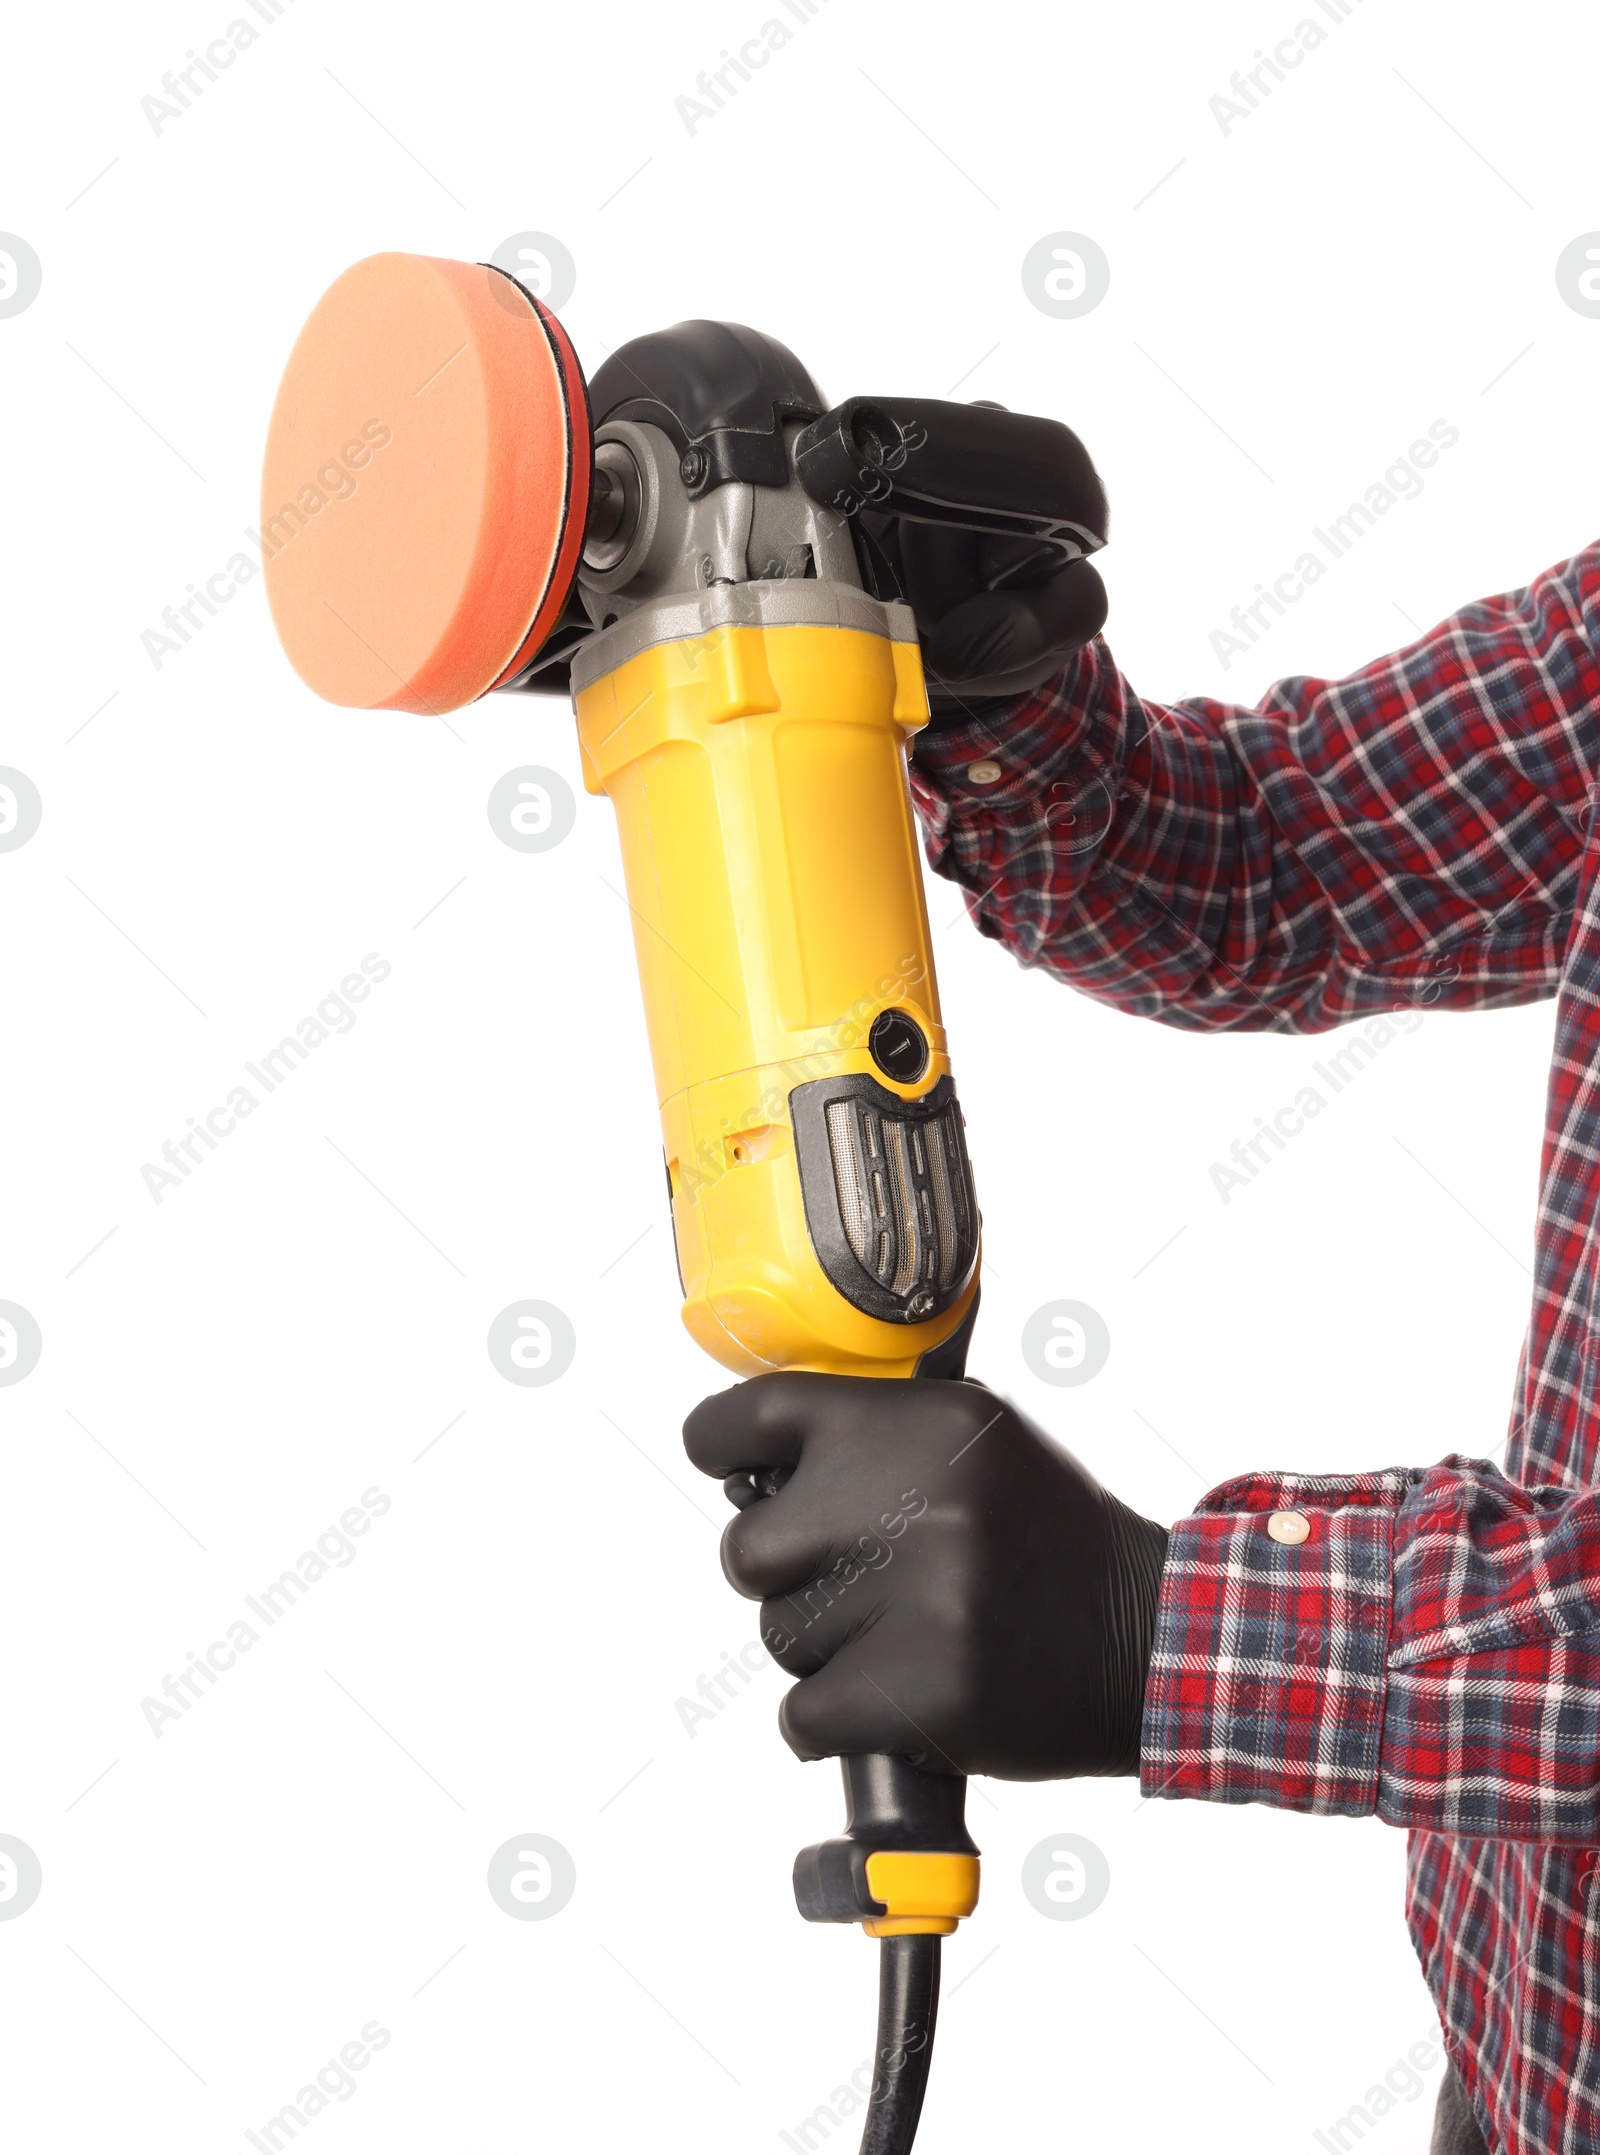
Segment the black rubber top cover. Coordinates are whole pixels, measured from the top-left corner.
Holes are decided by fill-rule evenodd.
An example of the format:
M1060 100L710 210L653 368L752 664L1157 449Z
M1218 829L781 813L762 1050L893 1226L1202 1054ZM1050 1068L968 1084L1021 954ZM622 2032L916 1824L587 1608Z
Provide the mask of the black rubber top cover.
M660 426L681 452L698 449L683 477L693 496L731 480L782 487L789 475L781 427L784 419L813 420L824 409L820 393L804 367L778 339L739 324L694 319L629 341L601 364L588 387L595 426L616 418Z

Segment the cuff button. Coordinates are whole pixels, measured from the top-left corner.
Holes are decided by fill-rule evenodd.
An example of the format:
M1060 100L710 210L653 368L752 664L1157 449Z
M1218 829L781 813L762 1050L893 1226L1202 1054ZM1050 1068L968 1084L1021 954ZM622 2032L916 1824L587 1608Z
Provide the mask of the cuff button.
M965 774L967 779L971 784L982 787L988 787L998 782L1003 776L1002 768L997 762L990 760L979 760L968 766Z
M1307 1517L1299 1511L1276 1511L1267 1520L1267 1532L1270 1538L1279 1543L1289 1545L1303 1544L1309 1537L1311 1530Z

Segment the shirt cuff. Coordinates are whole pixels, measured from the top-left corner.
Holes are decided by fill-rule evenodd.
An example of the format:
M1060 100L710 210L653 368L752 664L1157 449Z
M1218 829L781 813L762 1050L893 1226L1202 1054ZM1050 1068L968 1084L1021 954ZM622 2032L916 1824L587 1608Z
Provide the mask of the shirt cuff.
M1370 1814L1377 1802L1391 1620L1394 1519L1412 1478L1397 1470L1354 1477L1248 1476L1223 1484L1171 1532L1144 1708L1140 1788L1147 1797L1183 1797L1350 1815Z
M1110 658L1097 638L1073 655L1058 675L1036 692L971 717L928 726L914 740L910 771L913 794L930 831L937 840L967 821L1017 817L1033 821L1059 799L1067 808L1083 777L1082 754L1089 744L1103 676L1110 670Z

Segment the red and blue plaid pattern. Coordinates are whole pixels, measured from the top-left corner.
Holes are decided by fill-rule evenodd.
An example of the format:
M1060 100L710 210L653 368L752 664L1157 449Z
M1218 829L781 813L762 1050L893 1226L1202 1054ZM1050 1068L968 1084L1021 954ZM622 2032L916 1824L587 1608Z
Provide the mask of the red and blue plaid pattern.
M1356 1477L1249 1476L1218 1488L1172 1534L1146 1709L1142 1781L1147 1793L1380 1816L1411 1828L1409 1923L1455 2059L1493 2148L1517 2155L1600 2148L1600 1120L1600 836L1594 818L1600 735L1600 546L1503 597L1469 607L1414 644L1342 682L1288 678L1249 711L1197 698L1164 708L1140 701L1096 640L1037 696L918 738L912 780L935 868L964 886L976 924L1019 958L1123 1009L1186 1028L1317 1031L1399 1005L1486 1008L1555 996L1558 1008L1542 1167L1533 1301L1504 1472L1461 1458ZM1266 1522L1278 1510L1302 1512L1311 1531L1300 1544L1273 1539Z

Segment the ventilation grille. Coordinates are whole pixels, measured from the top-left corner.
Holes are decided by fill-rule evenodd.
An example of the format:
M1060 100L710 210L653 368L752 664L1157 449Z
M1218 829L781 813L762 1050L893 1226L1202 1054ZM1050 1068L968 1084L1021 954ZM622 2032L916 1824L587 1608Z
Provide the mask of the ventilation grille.
M952 1080L945 1076L923 1100L906 1102L863 1075L798 1087L790 1099L808 1221L814 1245L829 1277L854 1305L874 1314L917 1323L947 1307L965 1288L976 1256L978 1219L960 1112Z

